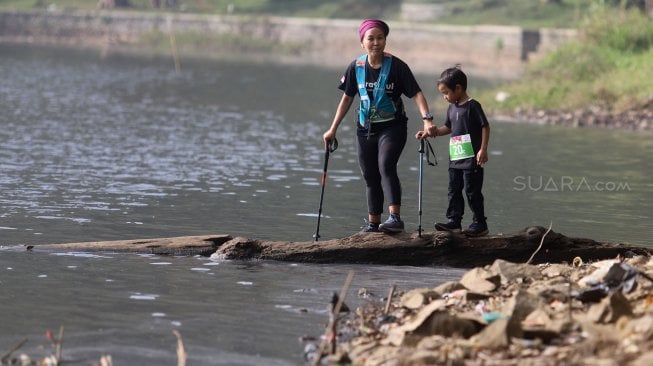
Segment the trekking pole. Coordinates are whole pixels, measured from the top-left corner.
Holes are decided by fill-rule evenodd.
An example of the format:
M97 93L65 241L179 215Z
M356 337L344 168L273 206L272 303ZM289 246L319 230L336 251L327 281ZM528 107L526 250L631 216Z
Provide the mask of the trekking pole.
M423 171L423 164L425 149L425 140L421 138L420 142L419 155L419 174L418 197L418 237L422 238L421 237L422 229L422 193Z
M337 149L338 145L337 139L334 138L325 148L325 155L323 172L321 185L322 185L319 205L316 231L314 235L315 241L318 241L319 237L320 237L319 232L320 221L322 214L322 210L324 194L326 181L328 162L330 153L334 152Z

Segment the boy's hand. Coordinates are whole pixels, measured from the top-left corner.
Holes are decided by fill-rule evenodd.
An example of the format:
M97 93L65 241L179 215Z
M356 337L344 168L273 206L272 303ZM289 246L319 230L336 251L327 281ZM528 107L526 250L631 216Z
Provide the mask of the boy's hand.
M487 164L488 158L487 150L483 149L479 150L476 157L477 163L479 166L484 167L484 166L486 162Z

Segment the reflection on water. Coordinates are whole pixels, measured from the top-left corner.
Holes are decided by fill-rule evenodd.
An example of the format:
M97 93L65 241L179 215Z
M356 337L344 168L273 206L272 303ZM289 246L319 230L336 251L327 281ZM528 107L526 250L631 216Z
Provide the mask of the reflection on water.
M21 244L71 242L221 233L277 240L310 241L314 233L324 155L321 139L339 99L338 73L319 69L227 62L186 62L179 77L168 59L100 58L92 53L0 46L0 230L0 290L4 294L0 314L0 350L25 336L38 341L43 330L66 326L66 343L71 356L96 357L99 348L132 365L175 359L171 329L180 329L197 364L297 364L301 348L296 337L321 332L325 320L323 308L331 293L339 290L349 269L356 270L355 286L372 288L381 295L394 283L408 287L432 286L458 276L461 271L436 268L301 265L270 263L210 263L205 259L81 253L48 254L16 252L5 248ZM650 245L653 189L650 134L493 123L484 193L491 232L513 232L531 225L553 226L554 230L567 235ZM325 239L344 236L358 230L366 216L364 188L358 169L351 120L339 129L340 148L330 157L320 234ZM441 163L424 171L423 227L429 231L433 221L445 219L447 182L446 140L439 138L434 143ZM418 143L410 139L399 166L404 191L402 216L409 230L417 230ZM417 76L440 116L447 106L430 88L432 75ZM411 101L407 103L414 131L421 123Z

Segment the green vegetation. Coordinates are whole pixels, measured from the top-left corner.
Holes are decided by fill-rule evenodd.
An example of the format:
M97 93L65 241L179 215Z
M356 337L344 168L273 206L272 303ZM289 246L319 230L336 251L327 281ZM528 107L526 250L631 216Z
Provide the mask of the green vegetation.
M442 8L444 15L441 21L450 24L470 25L483 24L513 25L530 28L547 27L574 28L591 4L592 0L477 0L459 1L441 0L439 1L409 1L413 3L422 3L439 4Z
M592 105L616 112L622 112L628 109L641 107L649 103L653 93L653 84L650 79L653 74L653 22L640 11L632 9L625 9L618 11L601 6L594 6L580 25L578 41L565 45L542 60L530 66L519 81L480 94L489 109L498 110L511 110L517 107L539 109L575 109ZM507 93L511 96L503 102L494 101L494 97L499 90Z

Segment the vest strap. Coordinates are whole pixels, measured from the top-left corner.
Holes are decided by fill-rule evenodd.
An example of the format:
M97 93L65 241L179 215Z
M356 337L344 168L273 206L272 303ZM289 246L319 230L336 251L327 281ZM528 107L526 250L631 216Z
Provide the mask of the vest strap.
M385 54L379 76L374 86L373 92L375 100L371 101L366 88L366 75L367 53L357 58L355 66L357 84L360 96L359 113L359 124L363 127L367 126L369 128L370 124L376 122L382 122L394 119L396 110L395 106L391 99L386 93L386 85L393 57L389 54Z

